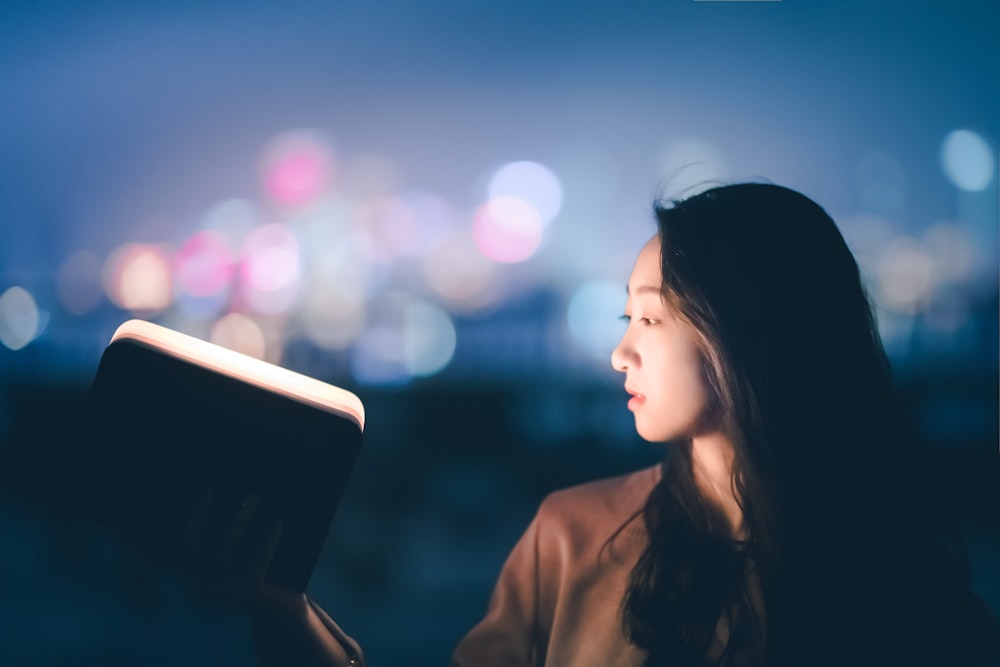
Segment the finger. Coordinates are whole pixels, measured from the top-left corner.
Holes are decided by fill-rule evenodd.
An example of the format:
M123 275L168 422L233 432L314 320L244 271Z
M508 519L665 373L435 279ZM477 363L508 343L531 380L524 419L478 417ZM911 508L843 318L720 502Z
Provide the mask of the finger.
M245 498L238 511L222 533L217 550L217 558L222 565L232 567L235 563L238 551L246 536L250 524L256 513L258 502L256 496L250 495Z
M258 586L264 586L266 577L281 537L283 529L283 522L280 517L274 517L269 519L260 541L254 544L247 560L247 571L251 581L256 581Z

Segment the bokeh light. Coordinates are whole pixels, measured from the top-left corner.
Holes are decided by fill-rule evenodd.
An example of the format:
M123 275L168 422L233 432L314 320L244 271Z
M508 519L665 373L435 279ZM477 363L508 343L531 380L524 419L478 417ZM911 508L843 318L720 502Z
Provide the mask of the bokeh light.
M230 313L218 319L211 329L210 341L221 346L255 358L265 360L267 349L265 336L261 329L253 319L241 313Z
M278 224L267 224L259 227L248 235L241 251L240 273L242 281L241 296L248 307L260 314L277 314L285 312L292 306L296 297L301 274L301 266L299 246L294 236L285 226Z
M359 200L390 196L399 191L402 178L400 168L395 159L387 155L371 153L366 153L351 158L345 164L343 170L343 189L351 194Z
M404 194L402 198L408 208L417 231L404 247L399 248L399 253L413 257L422 257L441 242L446 236L458 226L458 214L453 204L443 197L426 191L414 190Z
M248 234L263 222L261 213L255 204L245 199L228 199L220 202L211 207L202 217L201 228L221 234L226 240L230 248L240 248Z
M911 237L903 236L893 239L883 252L879 260L878 281L883 302L888 306L905 313L910 313L920 309L921 301L926 298L934 284L935 277L933 260L920 243Z
M451 233L425 257L422 264L425 278L431 289L454 309L467 311L478 309L491 304L498 298L498 289L495 279L495 265L483 256L470 233L463 231Z
M402 384L417 376L427 376L437 373L449 363L453 356L456 344L456 331L450 316L438 305L400 293L388 293L370 304L369 317L365 332L352 349L351 365L354 376L360 383L391 385Z
M936 274L941 281L952 283L960 283L969 278L976 258L976 250L972 243L966 230L954 223L942 222L927 229L923 236L924 245L934 262Z
M101 281L101 262L95 253L84 250L77 250L67 257L60 267L57 274L57 293L62 306L69 312L75 315L82 315L90 311L99 304L103 296Z
M105 263L103 273L104 288L110 300L121 308L146 315L165 309L171 304L172 296L171 257L162 247L150 244L128 243L119 247L112 252Z
M403 254L408 254L408 248L414 245L419 235L418 225L415 214L404 201L396 197L382 197L366 201L358 207L355 218L356 227L355 240L358 249L367 259L377 262L388 262Z
M488 200L495 201L510 197L529 203L537 213L543 225L547 224L556 217L561 208L563 195L560 181L550 169L538 163L529 161L519 161L506 164L495 172L490 180L488 188Z
M234 270L233 252L227 241L220 233L210 230L205 230L194 234L186 240L175 254L175 276L180 290L195 297L207 297L228 290L232 281Z
M196 317L209 317L218 313L228 304L235 271L234 253L231 246L221 233L213 230L204 230L191 235L174 255L174 266L176 286L175 301L178 308L187 314Z
M958 188L967 191L980 191L989 186L993 178L995 153L986 141L980 136L972 131L961 129L949 133L943 140L941 152L941 163L946 176Z
M969 321L970 305L967 297L963 291L950 288L935 291L924 312L924 321L931 329L949 334L953 334Z
M474 238L479 249L487 257L499 263L515 263L524 261L533 255L541 243L543 232L543 225L539 214L531 204L519 198L506 196L490 200L477 211L473 224Z
M40 322L40 313L35 299L27 290L20 286L14 286L9 288L0 295L0 341L3 345L12 350L19 350L29 344L39 334Z
M842 217L838 222L838 226L844 238L867 280L874 280L878 272L878 261L887 246L898 233L887 219L869 213L856 216L850 217Z
M317 281L310 283L303 301L300 316L303 332L318 347L329 350L339 350L348 348L361 333L365 320L365 303L360 293L340 290L337 284L324 281Z
M295 206L308 203L320 196L332 183L336 166L333 152L321 134L313 131L300 130L284 133L274 138L267 146L262 154L261 161L265 192L275 201L281 204Z
M626 327L620 318L623 312L626 295L622 284L613 284L609 281L595 281L586 284L576 291L570 299L567 310L567 323L574 340L596 358L609 361L612 352L620 340Z
M296 216L288 225L296 239L302 256L303 268L303 277L314 281L316 271L332 264L342 266L345 261L354 265L369 265L368 261L361 257L355 246L354 233L354 204L344 197L327 197L313 204L303 215ZM338 275L334 278L340 279L344 277Z
M402 385L410 381L411 377L404 366L401 351L405 343L402 330L383 326L370 328L351 350L351 369L354 377L360 384L377 385Z
M887 214L899 210L904 203L906 190L906 180L905 175L897 160L884 151L873 150L865 153L857 163L854 172L856 186L861 201L867 209L879 214Z
M448 365L454 354L456 346L456 330L451 318L441 307L428 302L416 301L408 305L405 315L404 363L409 373L415 376L429 376L438 372Z

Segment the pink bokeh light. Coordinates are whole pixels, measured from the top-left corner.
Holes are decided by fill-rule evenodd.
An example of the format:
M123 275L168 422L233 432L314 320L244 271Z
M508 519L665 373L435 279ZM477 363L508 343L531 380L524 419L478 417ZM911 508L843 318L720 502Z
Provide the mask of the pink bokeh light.
M515 263L524 261L534 254L541 242L543 233L543 224L537 211L530 203L515 197L498 197L490 200L477 211L473 225L473 232L476 245L485 256L499 263Z
M229 288L234 274L234 263L233 252L225 238L218 232L206 230L196 233L187 239L175 255L175 275L181 289L191 295L197 297L205 297L217 294Z
M265 151L262 158L264 188L269 197L278 203L293 206L309 203L325 192L332 182L335 170L335 161L332 151L319 136L306 132L294 132L281 135L274 139Z

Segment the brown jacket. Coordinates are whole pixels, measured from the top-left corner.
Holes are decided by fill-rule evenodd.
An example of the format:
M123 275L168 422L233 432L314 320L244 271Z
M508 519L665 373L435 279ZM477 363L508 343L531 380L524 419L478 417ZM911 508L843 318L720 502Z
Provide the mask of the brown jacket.
M486 616L461 641L452 655L452 667L641 667L645 655L629 643L621 630L620 607L630 572L648 539L640 516L629 522L642 507L660 477L660 466L551 493L507 559L496 584ZM290 623L280 619L262 619L255 634L260 665L315 665L327 667L365 664L359 645L338 627L323 610L308 600L306 609ZM610 543L615 531L627 523L625 529Z
M553 493L544 500L535 517L507 559L495 587L485 618L467 634L453 653L453 667L639 667L645 656L622 635L620 607L630 572L647 541L641 517L631 522L611 544L607 540L640 509L660 477L659 466L623 476L594 482Z

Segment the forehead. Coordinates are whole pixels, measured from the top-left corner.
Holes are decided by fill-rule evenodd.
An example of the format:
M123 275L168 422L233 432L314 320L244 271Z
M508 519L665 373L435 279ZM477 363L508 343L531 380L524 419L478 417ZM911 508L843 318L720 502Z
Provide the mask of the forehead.
M634 265L629 284L629 292L633 294L643 287L653 287L658 291L662 282L662 277L660 261L660 244L658 236L654 235L641 249Z

